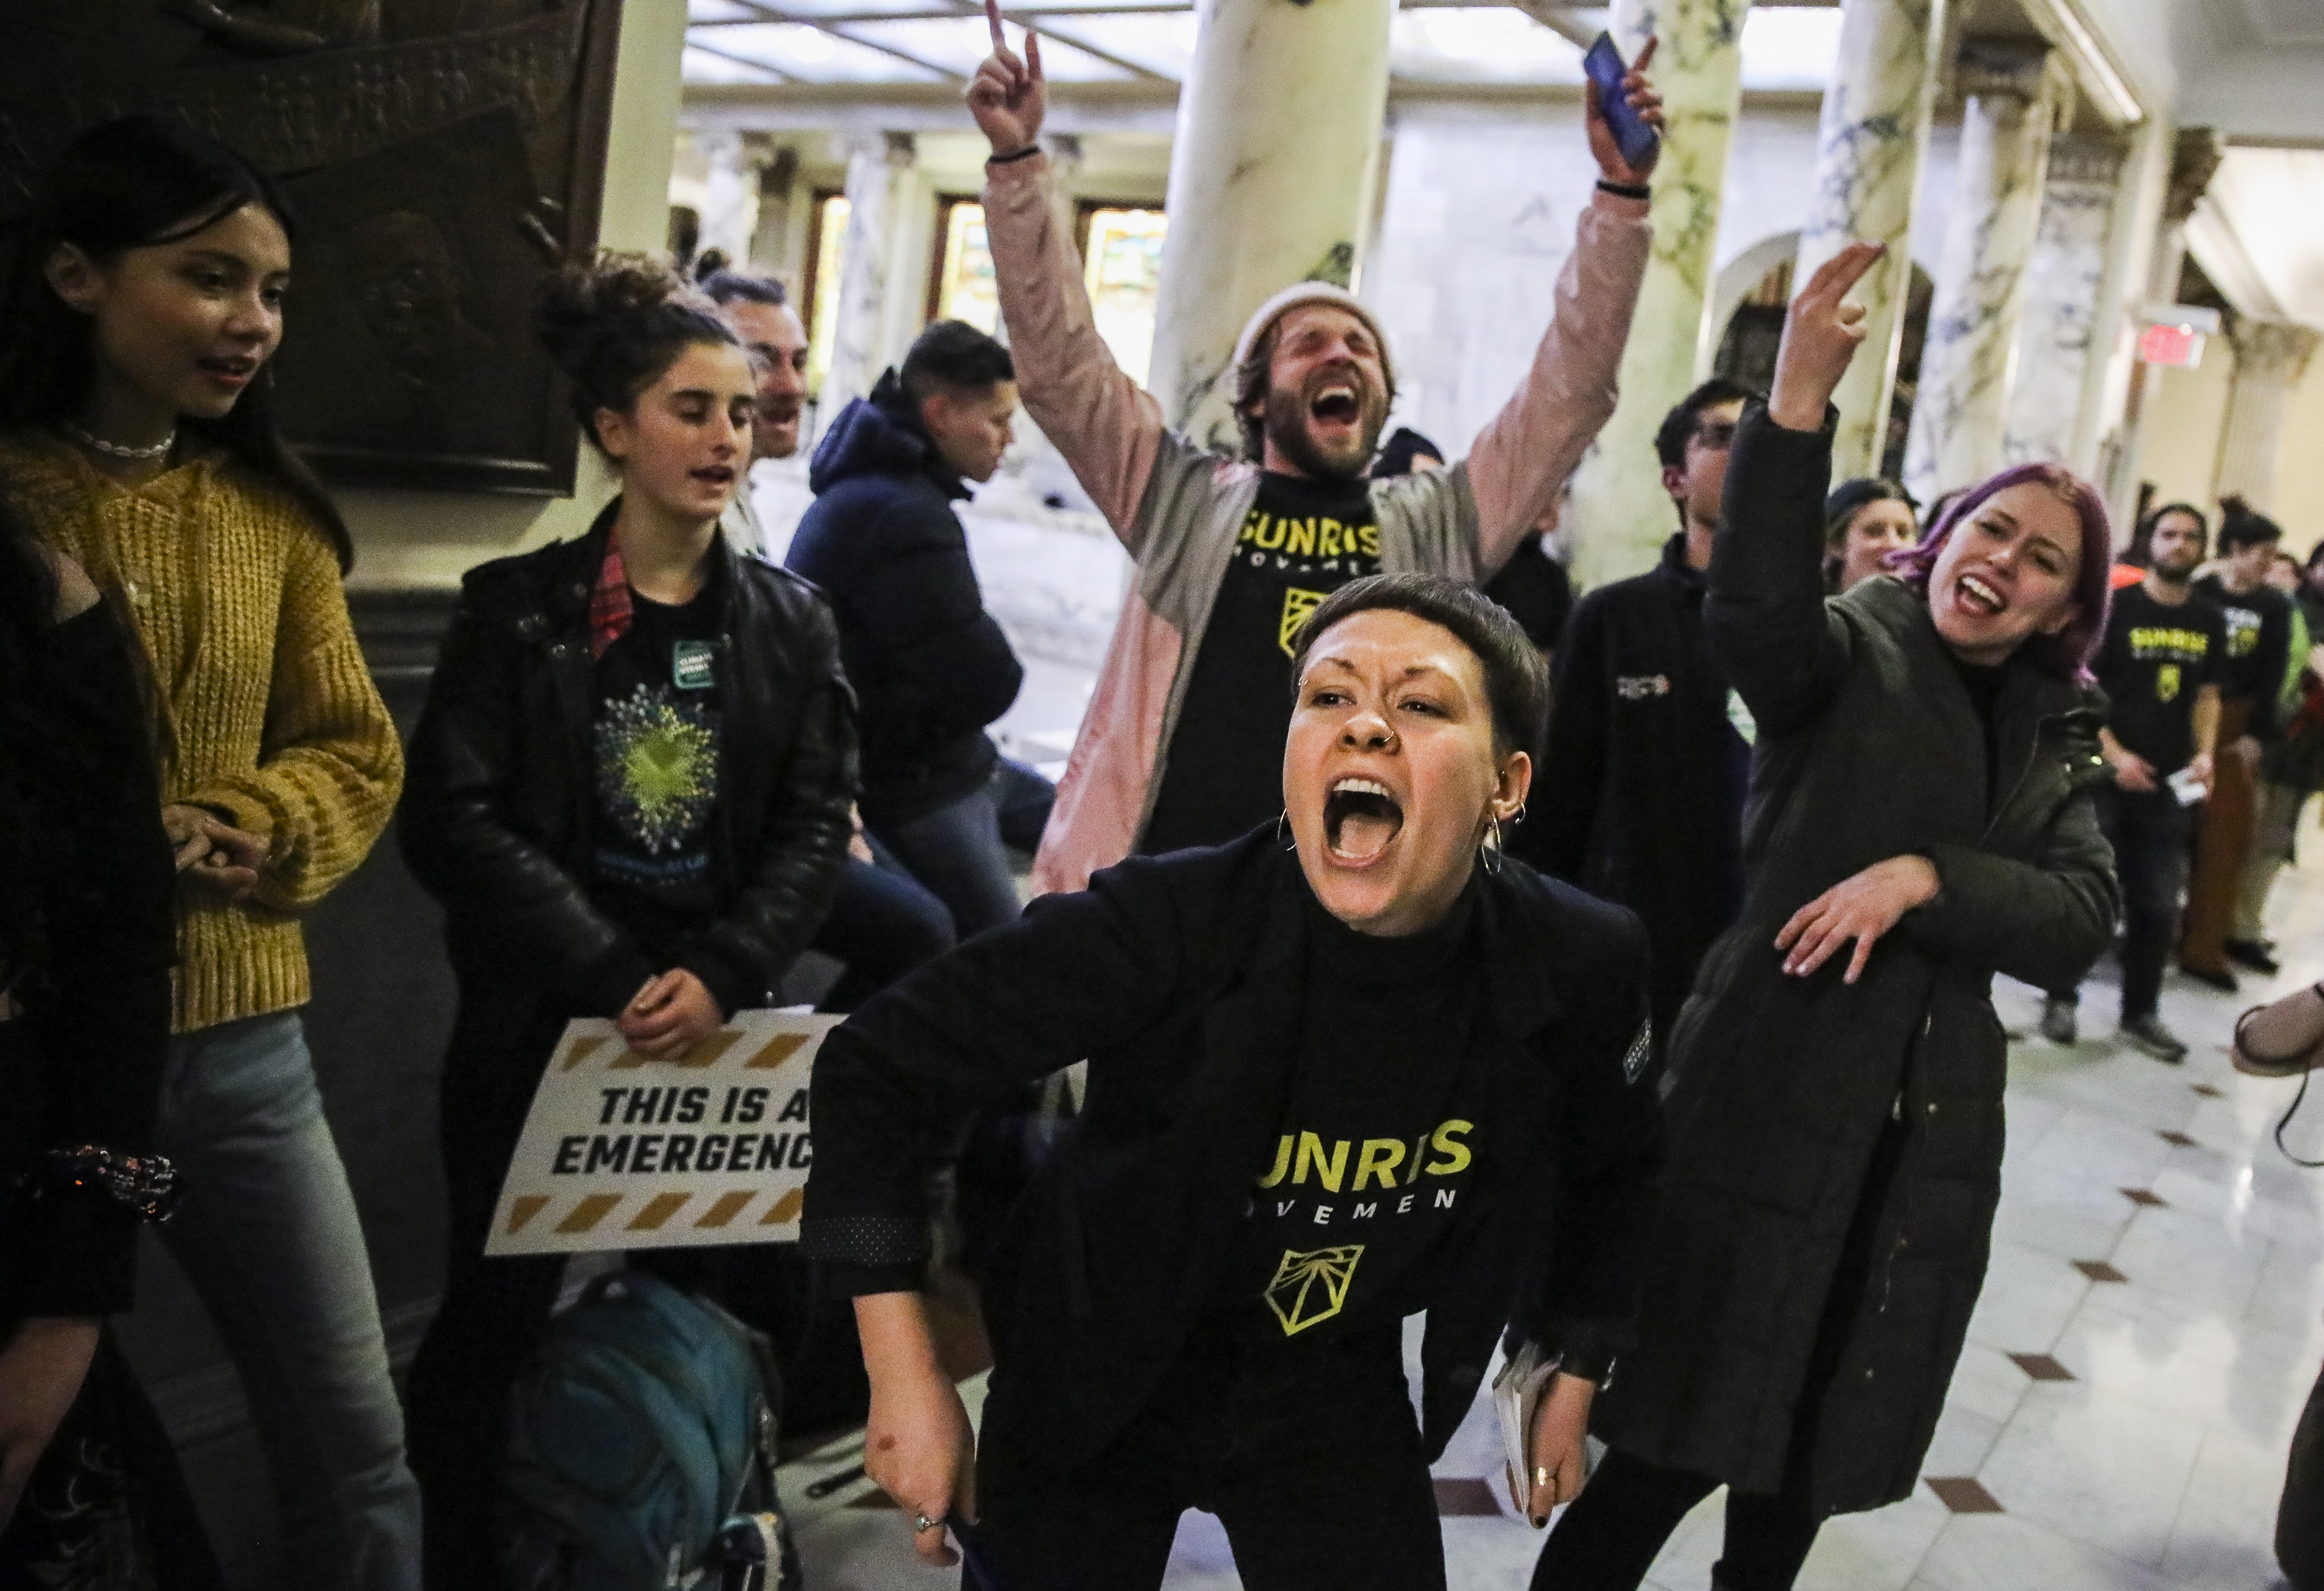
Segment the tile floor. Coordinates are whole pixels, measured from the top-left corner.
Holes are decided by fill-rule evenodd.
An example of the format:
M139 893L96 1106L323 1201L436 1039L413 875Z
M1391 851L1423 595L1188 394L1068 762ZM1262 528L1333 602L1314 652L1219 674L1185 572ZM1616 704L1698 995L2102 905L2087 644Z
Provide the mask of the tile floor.
M1828 1525L1799 1584L1806 1591L2257 1591L2282 1586L2269 1548L2287 1440L2324 1355L2324 1176L2292 1166L2270 1136L2296 1085L2239 1078L2224 1056L2233 1018L2246 1004L2324 975L2324 831L2303 837L2310 864L2279 885L2271 925L2284 946L2285 976L2231 997L2173 977L2163 1014L2193 1049L2184 1067L2165 1067L2115 1044L2112 967L2101 966L2084 998L2082 1043L2068 1050L2031 1036L2039 997L2006 981L1996 996L2014 1044L2005 1189L1986 1287L1918 1492L1902 1503ZM1539 1538L1490 1505L1499 1439L1479 1410L1436 1468L1451 1585L1458 1591L1513 1591L1525 1586ZM886 1591L949 1583L914 1563L900 1523L859 1480L799 1509L802 1545L816 1591ZM1719 1547L1721 1502L1716 1495L1687 1519L1651 1572L1654 1591L1705 1591ZM1233 1591L1240 1584L1214 1520L1189 1513L1173 1559L1170 1591ZM861 1460L842 1444L788 1466L786 1495ZM2324 1096L2286 1135L2296 1152L2324 1156Z

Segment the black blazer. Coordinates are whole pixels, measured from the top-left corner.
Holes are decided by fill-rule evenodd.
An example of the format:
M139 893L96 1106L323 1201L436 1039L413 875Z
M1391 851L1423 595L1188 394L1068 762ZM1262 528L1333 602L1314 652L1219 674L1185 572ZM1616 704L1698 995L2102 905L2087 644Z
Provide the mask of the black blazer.
M585 886L593 800L590 745L595 703L587 608L619 500L582 539L480 566L467 574L412 743L398 826L402 850L415 877L445 906L448 950L463 993L454 1049L497 1048L547 1022L617 1013L655 967L625 929L593 903ZM739 883L729 904L681 958L728 1010L759 1003L817 930L837 891L847 847L856 761L852 698L839 665L835 625L820 596L797 577L733 552L719 538L726 600L715 662L722 723L722 842Z
M1094 1457L1153 1395L1209 1296L1277 1141L1302 1013L1307 887L1295 856L1277 845L1271 825L1228 846L1128 860L1096 875L1088 892L1038 899L1023 918L927 965L868 1004L825 1041L813 1077L816 1164L807 1192L801 1240L850 1294L913 1287L926 1252L925 1176L959 1103L1088 1059L1088 1087L1075 1137L1019 1205L986 1292L996 1360L985 1425L1060 1469ZM1479 906L1488 984L1471 1065L1491 1068L1489 1173L1446 1239L1425 1347L1424 1442L1438 1454L1470 1405L1504 1326L1588 1359L1620 1347L1634 1305L1634 1251L1660 1149L1659 1108L1643 1065L1646 966L1637 919L1513 863L1485 880Z

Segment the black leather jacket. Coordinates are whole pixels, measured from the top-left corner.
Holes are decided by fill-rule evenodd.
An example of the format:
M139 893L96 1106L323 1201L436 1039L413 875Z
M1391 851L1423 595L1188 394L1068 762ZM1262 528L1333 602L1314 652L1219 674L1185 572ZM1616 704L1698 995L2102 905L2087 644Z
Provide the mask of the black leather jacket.
M463 996L456 1050L509 1036L542 1019L615 1013L659 967L590 896L586 884L593 798L590 749L595 698L587 606L619 501L579 540L482 565L467 574L412 744L398 828L411 873L445 906L447 944ZM725 1010L760 1003L819 927L837 891L847 847L857 765L853 703L839 661L835 623L818 592L795 576L733 552L720 538L725 606L715 670L724 725L721 814L736 886L724 908L677 959L701 977Z

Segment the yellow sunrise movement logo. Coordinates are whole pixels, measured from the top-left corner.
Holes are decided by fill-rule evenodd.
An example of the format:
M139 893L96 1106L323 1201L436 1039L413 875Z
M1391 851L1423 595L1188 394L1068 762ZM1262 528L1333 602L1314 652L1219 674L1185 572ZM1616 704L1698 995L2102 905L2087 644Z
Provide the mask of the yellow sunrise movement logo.
M2171 663L2158 667L2155 678L2155 695L2157 701L2166 703L2173 701L2180 692L2182 678L2181 665Z
M1268 1304L1288 1337L1339 1314L1343 1307L1363 1245L1354 1244L1303 1253L1286 1250L1265 1294Z
M1294 639L1305 620L1323 599L1326 593L1291 587L1286 588L1284 606L1279 621L1278 643L1287 657L1294 652Z

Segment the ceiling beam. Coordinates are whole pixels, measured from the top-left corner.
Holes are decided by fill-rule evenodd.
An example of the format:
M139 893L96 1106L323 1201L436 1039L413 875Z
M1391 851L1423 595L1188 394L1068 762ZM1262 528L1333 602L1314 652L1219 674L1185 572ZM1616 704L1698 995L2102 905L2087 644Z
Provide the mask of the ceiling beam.
M845 32L840 18L810 16L782 12L777 6L762 4L761 0L734 0L757 14L763 22L807 26L828 36L882 53L924 70L934 72L946 82L957 84L966 80L961 74L899 48ZM729 54L728 59L742 59Z
M775 85L788 85L794 80L779 70L759 60L741 56L710 44L704 43L689 36L687 42L687 47L763 74Z

